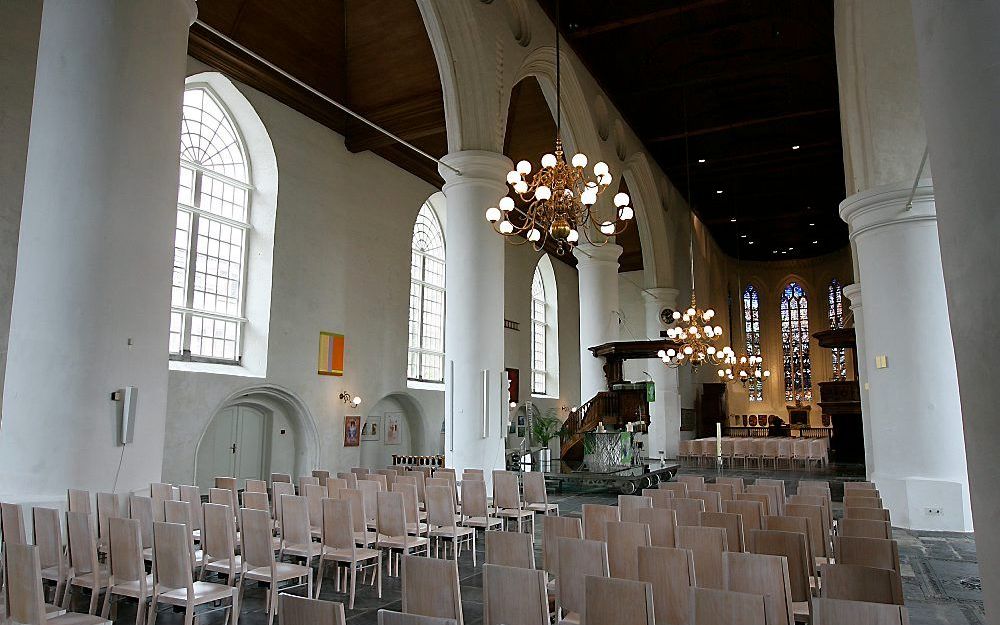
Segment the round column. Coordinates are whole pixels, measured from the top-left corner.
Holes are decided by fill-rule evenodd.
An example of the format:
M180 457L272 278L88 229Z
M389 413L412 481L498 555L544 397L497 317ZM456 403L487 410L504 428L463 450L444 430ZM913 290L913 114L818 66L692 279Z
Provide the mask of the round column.
M872 428L868 395L868 365L865 348L864 333L864 324L861 287L859 283L843 286L842 293L851 303L851 309L853 313L856 338L855 357L858 367L858 380L861 403L862 420L865 451L866 472L869 476L876 473L875 465L874 448L871 436Z
M580 314L580 366L581 376L580 399L581 403L587 402L599 392L608 389L603 367L603 359L595 357L589 348L619 339L618 320L619 298L618 269L622 246L610 243L600 247L585 243L574 248L573 252L578 262Z
M171 259L177 195L180 125L188 33L196 12L193 0L93 0L86 2L45 2L42 12L23 199L0 438L0 498L10 501L64 501L67 487L124 492L147 488L161 476L166 408ZM126 386L139 387L133 444L117 446L118 417L111 393Z
M869 477L877 484L885 504L890 508L894 524L911 529L971 531L972 523L957 377L940 256L933 187L925 180L917 189L911 210L905 206L911 189L897 186L880 187L849 197L840 204L840 216L848 223L856 251L864 306L863 340L869 389L868 406L872 452L877 461Z
M647 454L651 457L677 458L680 435L681 408L678 369L666 366L660 359L650 359L646 365L655 387L655 400L650 406L649 447ZM671 288L651 288L642 292L645 304L646 333L649 340L661 340L660 332L670 327L662 322L660 314L665 307L676 311L679 290Z
M483 151L461 151L446 155L442 160L461 171L460 175L444 167L438 168L445 181L443 189L447 201L446 238L446 311L445 334L446 367L445 416L445 450L448 466L454 467L460 476L464 468L483 468L488 482L492 479L491 470L505 468L504 447L508 394L504 363L504 240L484 218L485 209L495 205L506 192L505 176L513 167L511 160L500 154Z

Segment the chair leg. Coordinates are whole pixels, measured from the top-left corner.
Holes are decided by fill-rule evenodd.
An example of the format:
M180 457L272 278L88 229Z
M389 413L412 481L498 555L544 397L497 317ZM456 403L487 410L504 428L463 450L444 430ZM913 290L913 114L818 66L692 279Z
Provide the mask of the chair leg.
M101 612L101 618L107 620L110 610L111 597L112 593L110 591L110 583L109 588L105 595L105 600L104 600ZM137 613L136 623L140 623L140 621Z
M357 563L352 561L350 568L350 578L351 576L350 584L349 605L349 609L353 609L355 601L356 582L357 574Z
M474 529L471 536L472 544L472 554L474 568L477 564L476 549L476 533Z
M184 621L184 625L192 625L194 618L194 607L193 598L189 598L186 607L185 605Z
M91 589L91 597L89 606L87 614L91 615L96 615L97 606L100 593L100 587L95 587Z
M156 607L158 599L158 593L152 596L150 605L149 610L149 614L147 619L148 625L155 625L157 616L157 612Z
M318 565L317 580L315 598L318 599L321 592L324 576L325 558L321 557Z

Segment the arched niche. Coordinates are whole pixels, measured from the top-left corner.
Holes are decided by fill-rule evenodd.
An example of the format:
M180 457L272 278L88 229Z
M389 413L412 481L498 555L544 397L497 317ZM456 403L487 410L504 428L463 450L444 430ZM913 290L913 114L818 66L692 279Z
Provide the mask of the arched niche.
M366 413L362 420L373 417L378 420L380 431L377 440L361 440L360 466L375 469L383 468L392 464L392 454L403 455L409 454L428 455L440 452L439 446L434 443L433 432L437 431L436 424L429 424L418 401L407 393L397 392L382 396ZM398 416L399 429L398 444L389 444L390 417Z

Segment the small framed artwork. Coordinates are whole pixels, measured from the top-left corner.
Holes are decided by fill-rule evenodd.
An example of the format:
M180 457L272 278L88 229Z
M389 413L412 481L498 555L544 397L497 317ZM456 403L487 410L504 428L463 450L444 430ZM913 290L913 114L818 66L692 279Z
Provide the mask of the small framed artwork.
M320 332L318 363L318 374L330 376L342 376L344 371L344 352L345 342L344 335L327 332Z
M370 416L366 418L361 434L361 441L377 441L381 440L382 419L381 416Z
M361 416L345 416L345 424L344 447L352 447L359 446L360 442L361 422Z
M394 413L386 413L385 418L385 441L386 445L399 445L401 441L401 424L403 413L396 412Z

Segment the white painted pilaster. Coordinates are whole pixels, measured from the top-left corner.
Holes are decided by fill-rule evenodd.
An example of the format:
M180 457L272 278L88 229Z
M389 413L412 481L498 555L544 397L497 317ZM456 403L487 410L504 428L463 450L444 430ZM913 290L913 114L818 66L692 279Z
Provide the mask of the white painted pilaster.
M651 458L660 457L661 451L666 458L676 458L680 436L681 404L679 388L679 373L677 369L668 367L660 359L650 359L646 365L655 385L655 400L650 406L649 448L648 453ZM661 321L660 312L666 308L676 310L679 290L671 288L652 288L643 291L646 309L646 333L649 340L661 340L660 332L670 327Z
M579 276L580 318L581 402L587 402L599 392L608 388L603 369L604 360L593 356L589 348L619 339L619 321L618 260L622 252L622 246L610 243L601 247L582 243L573 252L578 261L577 268Z

